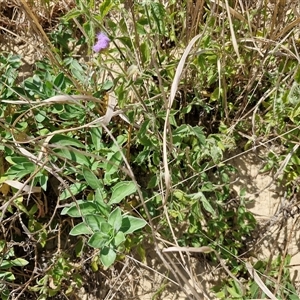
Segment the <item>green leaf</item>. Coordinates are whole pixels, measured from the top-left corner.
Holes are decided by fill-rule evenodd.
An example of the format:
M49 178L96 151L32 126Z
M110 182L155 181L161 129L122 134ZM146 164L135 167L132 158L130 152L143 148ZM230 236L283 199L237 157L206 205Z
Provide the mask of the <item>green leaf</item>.
M99 249L103 247L108 240L109 242L110 236L102 232L97 232L93 234L88 241L88 245L96 249Z
M202 145L204 145L206 140L205 136L201 128L197 126L193 127L191 129L197 137L199 141Z
M108 201L108 205L110 205L118 203L126 197L136 192L136 188L135 184L131 181L124 181L116 184L112 189L113 190L111 198L109 202Z
M107 159L110 163L107 164L106 169L105 176L107 175L114 174L116 173L122 161L122 156L120 152L119 151L112 154L110 153L107 157Z
M102 85L101 89L102 89L106 91L110 90L114 85L114 82L110 80L106 80Z
M299 300L300 298L296 295L296 291L294 295L290 295L289 298L289 300Z
M108 217L111 210L110 206L105 203L104 200L106 196L106 194L103 189L97 188L95 194L95 202L97 205L97 209L98 213L99 213L105 216L106 217Z
M180 135L178 136L186 135L190 134L191 128L189 125L186 125L184 124L176 128L173 132L173 136Z
M103 222L102 224L101 222L100 229L101 232L106 234L112 237L114 233L113 227L111 226L112 225L106 222Z
M101 182L91 170L87 168L83 167L83 175L87 183L91 188L95 189L99 188L103 188L103 186Z
M28 80L33 80L31 79L27 79L27 80L23 82L25 89L29 91L33 94L36 94L40 96L44 96L40 91L40 87L38 86L34 83Z
M3 252L6 246L6 242L4 240L0 240L0 252Z
M102 186L101 188L97 188L95 192L95 200L98 204L105 205L107 204L104 201L107 195L106 192Z
M70 68L73 75L73 76L77 78L80 82L85 83L86 79L86 75L84 70L82 66L80 64L76 59L72 59L71 62Z
M136 23L136 28L137 32L139 35L143 35L147 34L147 30L146 32L145 27L146 24L140 20Z
M29 215L29 213L23 203L23 197L21 196L14 200L14 204L19 210L23 212L27 215Z
M35 186L39 184L40 187L45 191L47 191L47 188L48 178L49 180L48 175L46 175L41 172L39 172L35 177L33 182L34 186Z
M290 162L296 165L300 165L300 159L297 155L293 155L291 158Z
M79 217L96 212L97 206L92 202L82 200L78 200L77 203L72 203L69 207L65 207L61 213L61 215L68 215L72 217Z
M42 123L46 118L46 113L41 111L40 111L36 113L34 117L35 117L35 118L38 123Z
M10 164L15 165L19 165L25 163L27 163L31 164L33 169L35 168L35 165L29 161L26 157L16 156L6 156L5 158Z
M295 105L289 114L289 118L294 122L295 122L295 118L300 115L300 104L298 103L299 104Z
M35 166L34 164L29 162L25 162L25 163L14 165L10 167L6 173L7 176L15 176L12 178L16 178L20 179L27 175L32 173L34 172L36 167Z
M82 222L73 227L69 234L73 236L82 235L86 235L93 234L92 230L85 224L87 223Z
M9 289L5 286L1 287L0 295L1 299L2 300L9 300L10 294L10 293Z
M96 214L89 214L84 216L84 219L86 223L93 231L94 232L101 231L101 224L106 222L106 220L102 217Z
M31 208L28 213L31 218L32 218L37 211L38 211L38 207L37 204L34 204Z
M148 43L144 42L140 45L140 51L142 55L142 61L145 63L149 61L150 59L150 57L151 53L149 48Z
M130 216L124 216L122 220L122 224L120 230L121 231L125 234L129 234L135 231L144 227L147 223L145 220L138 218Z
M17 258L15 259L10 261L13 266L17 266L21 267L26 266L29 262L26 260L21 258Z
M8 61L9 65L15 67L13 68L17 68L21 66L21 56L19 55L12 55L11 52L7 58L7 63Z
M108 247L103 247L105 248L101 249L100 255L100 259L103 265L107 268L111 266L115 261L116 257L116 252L112 249Z
M12 264L10 260L3 260L1 263L0 268L3 269L7 269L12 267Z
M151 0L150 5L152 14L157 26L159 33L165 35L165 28L164 24L165 10L164 6L161 3L152 1Z
M299 104L300 98L300 85L298 83L294 82L288 94L287 98L290 103L294 106L297 106L295 105Z
M81 11L76 9L72 9L74 10L70 10L66 15L64 15L63 19L66 21L70 21L68 20L73 19L79 17L81 15Z
M56 103L58 104L53 104L52 107L52 113L55 114L59 114L63 112L64 110L64 106L62 104Z
M64 74L65 73L60 72L54 80L54 85L57 90L63 90L65 88L66 84L66 80L65 80L66 78Z
M108 223L112 225L116 232L119 230L122 224L122 220L121 209L118 207L116 207L111 213L109 216L108 221Z
M86 189L87 185L82 183L73 183L75 184L71 184L68 189L65 189L61 194L59 198L59 200L65 200L71 197L71 196L75 196L81 192L85 189Z
M84 244L84 239L82 238L80 238L78 242L76 244L75 249L76 257L81 257L84 249L85 243Z
M232 296L237 299L241 299L242 300L241 296L242 294L237 292L235 289L235 288L227 286L227 290L231 296Z
M68 149L54 149L54 153L55 152L57 156L60 156L67 159L75 162L79 164L80 165L90 166L90 162L87 156L82 153L79 152L79 151Z
M116 39L118 40L125 46L127 46L131 51L133 48L132 41L129 37L125 36L123 36Z
M95 35L94 28L94 27L90 21L90 20L86 22L83 25L84 32L85 32L91 42L93 40Z
M113 242L113 244L117 247L126 240L125 235L123 232L119 231L115 236Z
M195 199L195 200L199 199L201 201L204 208L204 209L213 215L213 217L216 217L216 215L215 211L205 196L202 192L200 192L190 195L191 197L191 199Z
M211 94L210 97L210 101L212 102L217 100L220 99L222 91L223 90L218 87L217 86Z
M76 147L85 149L85 145L81 143L81 142L76 139L63 135L59 134L55 134L51 139L49 143L54 144L54 143L61 146L74 146Z
M156 187L157 185L158 187L159 181L159 177L156 175L154 175L149 181L147 187L147 189L152 189Z
M89 129L89 132L91 136L92 141L94 148L92 148L96 151L98 151L102 149L103 147L103 145L101 141L102 137L102 128L93 127Z
M141 261L145 263L146 261L146 252L144 247L140 244L138 244L137 247L137 252L139 255L141 259Z
M13 281L15 280L15 276L10 272L0 272L0 280Z
M107 15L114 5L113 1L109 0L106 0L102 1L102 2L100 6L100 14L102 18L102 19Z
M94 256L91 262L91 267L93 272L97 272L99 268L98 267L98 257Z

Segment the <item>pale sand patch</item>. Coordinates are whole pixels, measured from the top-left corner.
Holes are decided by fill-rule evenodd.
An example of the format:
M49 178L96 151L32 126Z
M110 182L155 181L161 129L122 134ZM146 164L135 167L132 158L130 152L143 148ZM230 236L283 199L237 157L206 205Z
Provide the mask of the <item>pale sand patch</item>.
M273 177L267 174L263 174L259 173L262 168L263 161L258 157L258 153L250 152L234 159L230 162L237 170L237 177L233 187L238 194L242 188L246 188L246 198L252 201L248 205L248 209L254 214L260 225L266 224L266 230L258 240L256 247L257 258L267 260L277 255L286 253L292 255L290 266L292 280L299 293L300 291L300 228L300 224L298 221L299 215L295 206L291 205L291 199L285 199L285 190L284 186L278 188L275 184L279 181L273 180ZM295 213L293 217L287 211L292 211ZM282 209L283 206L288 209ZM260 194L255 194L260 191Z

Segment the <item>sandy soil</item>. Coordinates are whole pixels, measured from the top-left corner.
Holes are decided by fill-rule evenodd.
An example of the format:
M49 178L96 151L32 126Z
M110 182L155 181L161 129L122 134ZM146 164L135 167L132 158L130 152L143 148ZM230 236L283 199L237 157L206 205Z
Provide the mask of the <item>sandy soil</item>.
M257 153L250 152L239 156L229 162L238 170L233 187L238 193L242 188L246 188L249 201L248 208L255 216L265 230L258 240L256 245L257 259L268 259L274 255L288 253L292 255L291 268L291 276L300 293L300 241L300 234L298 216L288 213L296 209L289 204L292 199L287 200L284 196L284 189L277 188L274 184L268 185L272 180L272 176L258 173L262 166L262 161L258 157ZM182 282L178 282L177 278L165 277L168 273L163 265L158 263L157 255L149 245L147 252L147 261L143 265L129 258L121 270L115 270L115 277L102 279L103 291L97 298L83 289L79 295L80 299L126 299L138 299L145 300L156 299L175 300L193 299L188 287ZM186 257L186 263L190 274L186 274L186 278L197 291L199 296L205 299L214 299L209 289L222 272L218 266L212 266L208 264L204 256L200 258ZM25 36L21 38L13 38L7 33L0 36L0 51L10 51L20 54L23 58L22 76L21 80L30 75L35 61L41 58L40 53L34 46L37 42L29 39ZM187 292L188 296L182 291L183 287ZM136 282L136 278L141 279Z
M231 162L238 170L237 176L238 180L234 183L234 188L237 192L246 187L247 191L246 197L251 201L247 208L254 214L261 225L262 231L256 245L257 258L267 260L278 254L291 254L291 277L296 287L298 287L298 292L300 292L300 252L299 250L300 246L299 213L296 204L297 199L286 199L284 186L278 187L272 176L260 173L263 161L259 157L258 153L248 153L232 160Z

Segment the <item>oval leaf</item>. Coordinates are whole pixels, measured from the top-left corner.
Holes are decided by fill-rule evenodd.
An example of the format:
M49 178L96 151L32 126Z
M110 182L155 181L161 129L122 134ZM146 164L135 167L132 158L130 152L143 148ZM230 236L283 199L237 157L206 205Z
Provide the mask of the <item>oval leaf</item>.
M91 170L87 168L83 168L83 175L87 183L91 188L95 189L99 188L103 188L103 186L100 181L96 176Z
M93 233L91 229L83 222L78 224L70 231L70 233L69 234L73 236L89 234L92 234Z
M82 201L77 201L77 205L76 203L72 203L69 207L65 207L61 213L61 215L68 215L72 217L79 217L84 216L88 214L94 213L96 210L97 206L92 202L85 201L81 200Z
M129 234L139 229L144 227L147 223L145 220L138 218L130 216L125 216L127 217L123 217L122 221L122 225L120 229L124 234Z
M103 265L107 268L111 266L115 261L116 257L116 252L112 249L108 247L103 247L105 248L101 249L100 255L100 259Z
M19 266L21 267L27 265L29 262L26 260L21 258L17 258L15 259L10 261L13 266Z
M64 135L59 134L55 134L51 139L49 142L50 144L54 143L61 146L74 146L76 147L85 149L85 145L78 140Z
M113 188L112 196L111 197L110 202L109 200L108 205L110 205L118 203L122 200L129 195L134 194L132 193L136 192L136 188L135 184L131 181L123 181L125 182L120 182L116 184Z
M73 161L81 165L89 166L90 164L90 162L87 156L86 156L82 153L78 151L77 152L75 148L74 147L72 151L70 146L69 149L55 149L54 151L57 156L60 156L67 159L68 160Z
M94 231L92 232L100 231L102 222L103 223L106 222L104 218L98 215L94 214L89 214L84 217L85 221L89 227Z
M202 192L200 192L190 195L192 199L199 199L201 201L204 208L207 212L211 213L214 218L216 215L216 213L214 209L205 196Z
M114 209L109 216L108 221L108 223L112 225L116 232L117 231L120 229L120 228L122 224L122 218L121 211L119 207L118 207Z
M90 238L88 242L88 245L96 249L98 249L102 248L105 244L110 238L110 236L101 232L95 232Z
M78 194L85 189L86 189L87 186L85 184L79 183L74 183L69 186L69 189L64 190L61 194L59 198L59 200L65 200L69 198Z
M126 237L125 239L125 234L123 232L119 231L114 238L114 246L118 247L121 243L125 241Z

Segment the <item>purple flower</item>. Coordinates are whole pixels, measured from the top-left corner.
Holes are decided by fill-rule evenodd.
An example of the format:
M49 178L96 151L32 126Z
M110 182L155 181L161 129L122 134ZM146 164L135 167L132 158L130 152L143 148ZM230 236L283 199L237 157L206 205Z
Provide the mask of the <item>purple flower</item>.
M101 31L98 35L97 33L97 43L93 46L93 50L98 53L99 52L103 50L108 48L109 46L110 40L106 34L102 32Z

